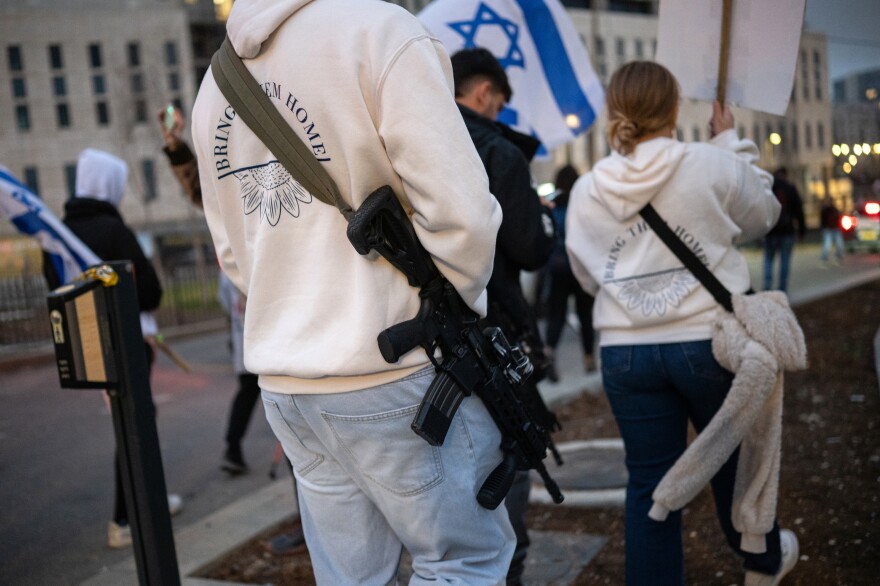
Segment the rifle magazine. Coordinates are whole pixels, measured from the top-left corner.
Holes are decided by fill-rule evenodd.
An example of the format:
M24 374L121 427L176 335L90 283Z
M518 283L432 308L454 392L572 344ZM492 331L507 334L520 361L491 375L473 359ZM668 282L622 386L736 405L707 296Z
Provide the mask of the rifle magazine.
M466 394L447 372L441 370L429 387L422 401L411 425L414 432L432 445L439 446L443 444L453 418Z

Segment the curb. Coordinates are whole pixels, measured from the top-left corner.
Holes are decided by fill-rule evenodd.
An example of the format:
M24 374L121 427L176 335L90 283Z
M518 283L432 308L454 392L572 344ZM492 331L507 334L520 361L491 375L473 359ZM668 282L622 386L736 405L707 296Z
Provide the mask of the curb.
M280 479L259 490L174 533L180 574L183 586L237 586L237 583L194 577L190 575L199 572L259 534L271 529L287 520L298 509L288 479ZM139 582L135 558L131 556L125 560L80 583L81 586L138 586Z
M576 489L564 489L565 499L561 506L589 508L623 507L625 503L625 487L616 488L580 490ZM624 453L624 446L622 438L606 438L608 439L578 440L558 444L557 449L561 455L568 454L587 448L610 450L619 450L622 458ZM549 505L554 504L549 494L543 484L533 484L529 499L530 503Z
M10 372L20 369L43 365L55 361L54 347L47 335L47 342L29 345L26 350L0 354L0 373ZM183 339L202 335L228 329L229 325L226 319L221 318L190 324L166 328L161 332L166 339L172 340Z

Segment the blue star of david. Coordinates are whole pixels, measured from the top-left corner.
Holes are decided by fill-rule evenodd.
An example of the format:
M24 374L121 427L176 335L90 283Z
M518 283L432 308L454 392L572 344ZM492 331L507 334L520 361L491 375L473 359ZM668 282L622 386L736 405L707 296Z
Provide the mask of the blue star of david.
M519 27L513 22L503 18L485 4L481 3L478 7L477 13L472 20L459 21L447 23L449 27L453 29L464 38L464 48L468 49L477 47L475 40L481 26L499 26L509 40L510 44L507 53L504 57L498 57L499 62L504 69L511 67L525 67L524 57L518 45Z

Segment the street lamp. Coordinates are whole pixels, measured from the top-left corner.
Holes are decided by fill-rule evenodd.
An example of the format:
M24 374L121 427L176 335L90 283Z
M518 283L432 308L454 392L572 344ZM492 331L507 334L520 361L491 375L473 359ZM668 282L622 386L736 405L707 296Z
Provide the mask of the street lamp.
M775 147L781 144L782 139L779 133L775 132L771 132L768 136L764 143L763 148L765 156L768 158L770 167L776 167L776 156Z

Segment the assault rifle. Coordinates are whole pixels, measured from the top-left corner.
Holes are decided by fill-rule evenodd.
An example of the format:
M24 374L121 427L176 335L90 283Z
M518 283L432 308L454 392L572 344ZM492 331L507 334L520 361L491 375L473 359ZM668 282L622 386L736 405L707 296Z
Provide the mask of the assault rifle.
M542 462L552 444L549 430L543 427L524 398L525 380L532 374L532 365L518 347L511 347L499 328L480 329L478 315L468 308L455 289L438 270L429 254L422 246L405 211L389 186L383 186L372 193L350 219L346 235L358 253L365 255L375 250L406 275L410 285L420 289L421 306L415 317L384 330L378 337L379 348L385 361L392 363L417 346L423 347L438 373L429 387L412 423L412 429L432 445L442 445L454 415L464 397L474 393L481 399L501 432L504 459L491 473L478 492L477 500L484 508L495 509L506 496L517 470L536 469L555 503L561 503L564 497ZM442 362L435 358L437 348L442 353Z

